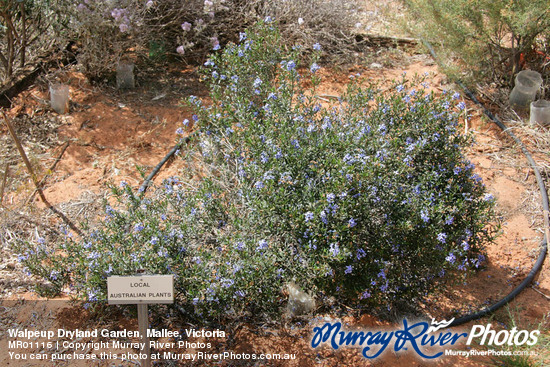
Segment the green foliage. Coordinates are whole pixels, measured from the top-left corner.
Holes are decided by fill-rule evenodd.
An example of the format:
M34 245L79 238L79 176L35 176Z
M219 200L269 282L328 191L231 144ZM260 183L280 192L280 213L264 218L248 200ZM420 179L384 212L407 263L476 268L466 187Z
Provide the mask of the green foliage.
M403 0L418 21L415 31L438 47L442 56L446 56L447 64L457 58L460 62L449 72L472 71L470 76L491 79L506 83L511 83L513 75L521 69L525 61L530 62L529 68L542 71L543 65L547 60L535 51L545 52L550 38L549 28L550 24L550 8L546 0L495 1L488 0Z
M188 179L170 178L149 197L134 192L125 184L112 190L119 204L106 205L106 219L84 239L68 239L51 251L64 255L56 258L38 255L32 245L21 249L21 259L31 271L63 286L70 285L85 301L105 300L106 276L132 274L140 270L152 273L175 273L178 303L201 319L277 313L285 300L281 290L291 280L320 297L333 297L359 307L390 307L403 302L415 302L441 284L446 273L457 275L482 264L484 245L490 240L493 200L461 151L470 141L458 131L458 117L464 107L456 95L436 96L402 79L384 94L375 86L363 87L359 77L350 84L347 92L336 105L322 106L317 98L319 45L310 46L317 51L310 65L299 65L300 46L287 51L269 18L241 36L240 44L231 44L207 61L203 72L211 90L211 105L205 107L197 97L189 100L196 109L197 149L186 154Z

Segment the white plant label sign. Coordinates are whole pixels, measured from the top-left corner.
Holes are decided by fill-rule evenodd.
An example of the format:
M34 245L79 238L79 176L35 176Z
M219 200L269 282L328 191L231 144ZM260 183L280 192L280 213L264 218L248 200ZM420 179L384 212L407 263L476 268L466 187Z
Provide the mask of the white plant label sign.
M141 275L139 276L111 276L107 278L108 304L168 304L174 302L174 275Z

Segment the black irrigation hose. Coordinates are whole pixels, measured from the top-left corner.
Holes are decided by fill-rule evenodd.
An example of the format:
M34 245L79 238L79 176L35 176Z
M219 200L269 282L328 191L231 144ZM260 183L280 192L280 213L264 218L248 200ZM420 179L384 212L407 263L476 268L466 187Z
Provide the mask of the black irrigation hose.
M522 282L507 295L499 301L486 308L474 313L471 313L454 320L448 327L458 326L477 319L494 312L511 301L518 295L532 282L534 278L541 269L547 253L547 242L549 237L549 222L548 217L550 213L549 200L545 184L536 164L530 153L520 139L512 132L478 100L472 92L460 81L456 81L470 99L482 108L485 114L516 142L526 157L535 174L541 195L545 230L545 235L543 240L540 245L541 247L539 255L535 264L529 273ZM192 139L190 135L176 145L170 151L157 165L144 181L140 188L141 193L145 192L153 179L167 161L180 149L184 142L187 143ZM438 60L437 56L431 45L427 41L423 41L425 45L435 60Z
M177 143L166 155L153 169L143 182L139 189L139 193L144 194L150 185L152 180L158 173L165 163L185 144L189 143L194 133L188 136L183 140Z
M458 326L477 319L494 312L511 301L518 295L532 282L534 278L541 269L547 253L547 242L549 237L549 219L548 217L550 213L548 196L546 187L542 177L534 160L522 141L482 104L470 90L459 80L456 82L464 91L467 96L475 103L482 108L484 112L500 129L511 137L521 149L528 161L535 174L541 196L543 208L543 216L545 229L544 238L540 244L541 248L537 260L529 273L521 283L502 299L488 307L474 313L471 313L454 320L448 327ZM423 42L428 49L434 59L438 62L438 58L433 48L427 41L423 40Z

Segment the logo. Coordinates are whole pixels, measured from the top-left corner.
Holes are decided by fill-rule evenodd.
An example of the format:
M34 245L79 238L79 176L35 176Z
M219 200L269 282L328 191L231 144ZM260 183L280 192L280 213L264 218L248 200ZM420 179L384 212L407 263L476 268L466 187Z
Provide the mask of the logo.
M314 327L311 343L312 348L317 348L325 343L335 350L345 347L361 348L361 353L364 358L371 359L377 358L387 350L392 349L396 352L411 350L423 359L434 359L443 355L445 350L463 340L468 345L475 341L481 345L493 346L512 345L533 345L537 343L540 332L536 330L531 331L514 329L496 331L491 328L491 324L485 325L474 325L469 333L463 332L459 333L449 330L445 330L454 320L454 318L448 321L444 320L438 322L433 318L430 324L425 321L410 323L404 318L400 329L394 330L349 330L343 329L341 322L328 322L321 326ZM440 346L440 351L433 351Z

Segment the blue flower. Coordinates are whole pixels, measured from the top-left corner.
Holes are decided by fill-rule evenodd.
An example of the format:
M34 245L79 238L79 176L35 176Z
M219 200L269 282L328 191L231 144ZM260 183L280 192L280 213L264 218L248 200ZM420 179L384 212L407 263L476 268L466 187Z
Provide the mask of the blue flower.
M437 240L442 243L446 243L446 241L447 235L444 233L439 233L437 236Z
M264 187L264 183L261 181L257 181L254 186L255 186L256 189L259 190L263 188Z
M356 256L358 260L359 260L364 257L366 256L366 252L361 248L357 250Z
M336 195L332 193L328 193L330 194L327 194L326 198L328 203L332 203L335 200L336 196Z
M262 152L260 155L260 161L263 163L267 163L269 161L269 157L266 152Z
M235 243L234 247L238 250L242 250L246 247L245 246L244 242L240 241L236 243Z
M466 108L466 104L462 101L458 103L457 106L460 110L464 110Z
M314 50L319 51L321 50L321 45L319 43L315 43L313 46L313 48Z
M490 193L486 193L483 198L484 201L490 202L494 201L495 197L491 194Z
M260 240L258 243L257 251L258 250L262 250L267 248L268 246L268 242L265 240Z
M421 218L425 223L429 222L430 219L426 211L427 210L422 210L421 213Z
M404 90L404 86L401 84L400 84L396 87L396 91L398 92L402 92Z
M305 213L305 220L306 222L312 220L314 218L314 214L312 212L309 212Z
M336 243L332 243L331 245L330 243L330 247L329 251L334 257L338 256L339 252L340 252L339 247L340 246Z
M93 302L97 301L98 300L97 295L97 291L95 289L91 289L93 290L88 291L88 301Z
M247 37L246 33L243 32L239 32L239 37L240 37L239 41L241 42L247 39Z
M313 63L310 68L310 72L314 74L315 73L320 69L320 67L317 63Z
M349 224L350 228L354 228L352 227L356 226L357 223L356 222L352 217L348 222L348 226Z
M360 298L363 299L370 298L371 296L371 295L368 291L364 291L361 295Z
M234 280L227 278L222 278L220 282L222 286L222 287L227 288L231 287L234 284Z
M256 88L259 88L263 82L258 76L254 81L253 85L255 89Z
M246 296L245 292L241 290L239 290L235 292L235 294L234 298L238 297L243 298Z
M452 264L454 264L456 260L456 256L452 252L446 257L446 261Z
M348 274L352 273L353 269L352 265L350 265L346 267L345 270L345 274Z
M52 270L50 274L50 280L54 281L57 280L58 276L60 273L58 271L54 270Z
M296 63L292 60L291 60L287 62L286 67L287 70L290 71L294 70L296 66Z

